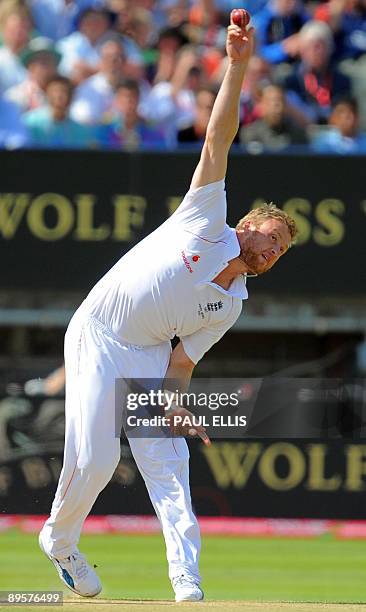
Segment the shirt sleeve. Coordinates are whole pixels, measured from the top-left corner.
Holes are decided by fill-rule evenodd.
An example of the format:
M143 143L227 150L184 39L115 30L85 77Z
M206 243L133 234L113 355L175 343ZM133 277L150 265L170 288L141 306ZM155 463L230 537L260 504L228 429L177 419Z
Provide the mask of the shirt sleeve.
M183 348L186 354L193 363L197 364L211 347L220 340L223 335L229 330L239 317L242 307L242 302L238 300L237 306L235 305L226 320L214 325L208 327L204 327L189 335L180 338L183 345Z
M224 179L201 187L190 189L177 209L170 218L173 223L176 223L185 229L203 238L210 240L214 240L221 236L225 229L227 210L225 184Z

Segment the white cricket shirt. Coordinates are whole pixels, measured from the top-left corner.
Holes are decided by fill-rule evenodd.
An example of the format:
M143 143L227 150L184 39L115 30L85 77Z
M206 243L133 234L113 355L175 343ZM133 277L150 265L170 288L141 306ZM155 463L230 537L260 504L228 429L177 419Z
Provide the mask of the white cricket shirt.
M227 291L211 281L241 252L235 230L226 225L227 208L225 188L223 180L189 191L175 213L158 228L123 256L92 290L81 307L101 321L122 340L132 344L145 346L154 345L171 339L176 335L181 339L185 352L194 363L198 362L204 354L236 321L241 311L242 301L248 297L244 277L237 277Z

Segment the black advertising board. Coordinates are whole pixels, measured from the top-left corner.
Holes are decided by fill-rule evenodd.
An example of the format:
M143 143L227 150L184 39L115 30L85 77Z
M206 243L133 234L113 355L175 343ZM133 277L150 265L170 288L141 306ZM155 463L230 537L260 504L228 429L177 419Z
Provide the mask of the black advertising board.
M198 160L198 153L127 153L32 151L0 152L0 253L2 264L0 288L5 289L77 291L86 292L125 252L162 222L177 206L188 189L193 170ZM364 178L365 157L248 156L234 152L230 158L227 179L228 207L228 222L232 225L252 207L264 201L273 201L294 216L300 229L298 244L269 274L250 282L250 291L298 295L360 295L364 293L364 275L366 212L366 191Z

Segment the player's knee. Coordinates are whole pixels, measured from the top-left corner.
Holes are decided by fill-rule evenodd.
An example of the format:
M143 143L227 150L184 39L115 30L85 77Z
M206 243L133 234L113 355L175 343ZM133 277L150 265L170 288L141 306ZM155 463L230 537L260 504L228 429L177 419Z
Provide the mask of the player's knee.
M92 478L102 482L110 479L118 464L120 457L120 446L112 445L108 448L99 449L98 452L95 448L93 452L83 454L80 466L83 471L89 473Z

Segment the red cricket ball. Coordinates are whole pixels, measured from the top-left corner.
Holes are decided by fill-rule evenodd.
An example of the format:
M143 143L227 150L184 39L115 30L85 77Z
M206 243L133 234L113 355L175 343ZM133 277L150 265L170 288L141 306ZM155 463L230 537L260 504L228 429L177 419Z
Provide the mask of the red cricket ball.
M231 13L231 20L233 24L238 26L242 28L247 28L245 27L249 24L250 18L250 16L248 12L244 9L233 9Z

